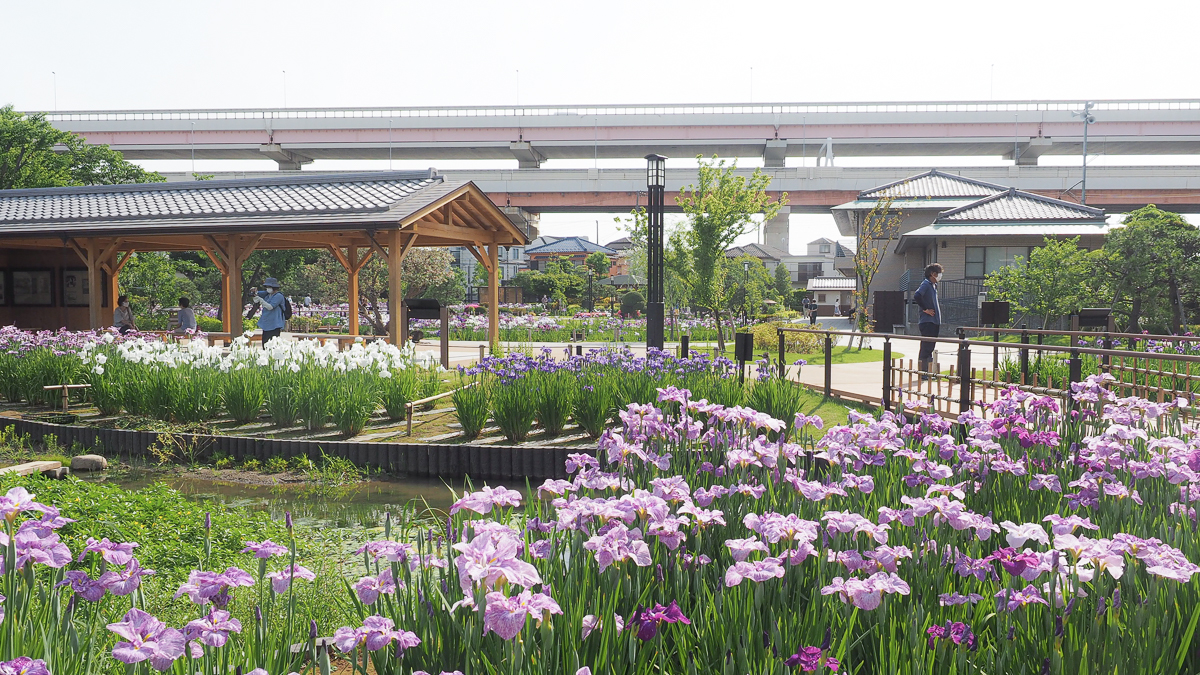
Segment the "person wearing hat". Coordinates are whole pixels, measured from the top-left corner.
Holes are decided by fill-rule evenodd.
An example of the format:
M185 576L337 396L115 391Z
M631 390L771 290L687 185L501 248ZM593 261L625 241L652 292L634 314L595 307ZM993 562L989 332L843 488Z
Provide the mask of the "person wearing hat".
M271 340L279 336L285 324L284 311L285 298L280 292L280 283L275 277L268 277L264 282L264 290L256 293L254 288L250 289L253 294L252 301L262 307L258 325L262 332L262 342L264 346Z

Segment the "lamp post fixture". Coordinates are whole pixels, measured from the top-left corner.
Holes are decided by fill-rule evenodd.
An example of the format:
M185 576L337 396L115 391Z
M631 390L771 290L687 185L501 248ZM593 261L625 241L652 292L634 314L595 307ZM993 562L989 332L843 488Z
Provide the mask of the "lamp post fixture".
M1095 118L1089 111L1096 105L1090 101L1085 103L1083 111L1071 114L1074 116L1082 118L1084 127L1082 153L1081 199L1081 203L1086 205L1086 167L1088 136L1088 127L1095 122Z
M664 218L665 164L666 157L655 154L646 155L648 199L647 211L648 223L648 289L647 316L647 348L663 349L664 343L664 260Z
M588 312L594 312L594 298L593 285L594 271L590 267L588 270L588 293L589 301Z
M743 291L743 320L744 326L748 326L748 295L749 279L748 277L749 261L743 261L744 280Z

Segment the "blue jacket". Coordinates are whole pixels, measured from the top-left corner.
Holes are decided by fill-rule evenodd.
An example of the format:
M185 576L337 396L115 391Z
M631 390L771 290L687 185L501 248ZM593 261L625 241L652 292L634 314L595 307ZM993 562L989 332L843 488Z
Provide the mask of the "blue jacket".
M931 323L939 325L942 323L937 291L936 285L926 278L921 284L915 293L913 297L919 308L919 318L918 323ZM924 311L931 308L935 312L932 317Z
M285 297L282 293L277 292L268 296L267 291L259 291L257 296L263 298L264 302L261 306L261 315L258 322L258 327L264 331L278 329L282 329L285 324L283 312Z

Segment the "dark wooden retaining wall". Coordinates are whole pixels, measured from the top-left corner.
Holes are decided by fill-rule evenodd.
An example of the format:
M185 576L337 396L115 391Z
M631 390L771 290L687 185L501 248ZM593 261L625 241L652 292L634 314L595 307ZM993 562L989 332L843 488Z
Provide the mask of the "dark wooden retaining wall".
M533 447L486 445L443 445L431 444L294 440L198 434L162 434L164 442L196 448L203 457L220 452L239 461L251 458L263 460L273 456L288 458L303 455L317 461L322 453L347 459L359 467L379 469L395 475L457 479L469 476L474 479L507 480L566 478L565 463L568 452L580 452L579 448ZM18 435L28 435L33 443L43 443L47 437L54 436L58 445L68 448L77 443L89 450L112 457L148 457L150 447L161 441L159 432L99 428L87 426L60 425L34 420L0 417L0 428L14 428Z

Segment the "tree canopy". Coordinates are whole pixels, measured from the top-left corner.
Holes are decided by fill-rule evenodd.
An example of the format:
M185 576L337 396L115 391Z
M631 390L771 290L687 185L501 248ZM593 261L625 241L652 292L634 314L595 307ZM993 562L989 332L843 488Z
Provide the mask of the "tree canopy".
M165 180L160 174L144 170L139 166L125 160L120 152L112 150L105 145L91 145L75 134L54 128L41 112L27 115L16 111L10 105L0 108L0 189L15 189L87 185L161 182Z
M1200 288L1200 232L1180 215L1148 205L1128 214L1120 227L1114 228L1107 236L1099 266L1108 281L1108 288L1113 306L1128 318L1128 331L1140 332L1144 318L1148 329L1178 333L1189 315L1194 319Z
M675 200L688 218L683 244L691 261L689 284L691 299L695 304L708 310L719 324L722 312L727 306L731 289L726 283L726 250L752 227L756 215L761 214L764 220L771 220L787 202L786 192L774 201L767 191L772 178L757 168L749 179L736 175L736 162L729 164L715 157L708 162L699 156L698 182L683 189ZM724 338L718 334L718 347L724 350Z

